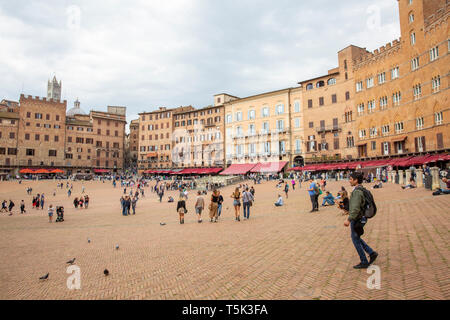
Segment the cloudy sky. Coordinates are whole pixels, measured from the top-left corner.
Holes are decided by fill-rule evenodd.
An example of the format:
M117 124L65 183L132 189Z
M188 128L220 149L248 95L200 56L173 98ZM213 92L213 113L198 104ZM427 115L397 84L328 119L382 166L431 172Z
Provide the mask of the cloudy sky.
M400 36L397 0L323 0L309 1L287 0L164 0L110 1L58 0L37 1L21 0L0 0L0 99L18 100L20 93L46 97L47 80L54 75L63 82L63 97L71 107L78 96L85 111L92 109L105 110L107 105L126 105L128 119L136 119L139 112L153 110L160 106L173 107L184 105L203 107L213 103L213 95L224 92L243 97L267 91L296 86L298 81L320 75L337 66L337 52L351 43L372 50Z

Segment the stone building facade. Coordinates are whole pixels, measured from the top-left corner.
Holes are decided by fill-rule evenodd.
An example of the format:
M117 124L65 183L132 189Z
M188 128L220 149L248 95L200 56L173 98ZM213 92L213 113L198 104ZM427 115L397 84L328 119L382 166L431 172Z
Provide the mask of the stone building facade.
M108 107L108 112L92 111L87 115L81 110L79 100L75 101L75 106L66 112L67 100L62 102L38 97L26 96L22 94L18 103L4 100L0 103L0 170L9 173L16 173L22 168L55 168L64 169L67 173L82 172L92 172L92 169L107 169L112 172L123 168L125 128L126 122L125 107Z
M18 140L17 163L19 167L47 166L54 167L64 167L65 133L66 111L67 103L66 99L62 102L38 97L26 96L21 94L19 102L19 113Z
M139 151L139 119L138 119L130 121L129 132L128 142L129 144L129 164L131 168L136 169L137 169L137 163Z
M426 1L422 0L398 0L400 16L401 38L355 60L355 83L356 89L354 114L356 120L354 130L358 133L355 142L358 148L357 156L361 158L419 154L423 152L450 150L449 111L449 84L450 46L448 21L450 4L447 0Z
M354 116L353 112L355 91L353 69L353 60L366 53L366 49L351 45L338 52L338 67L330 70L324 75L311 79L299 82L302 88L303 99L302 104L303 115L305 156L307 162L337 160L354 158L356 155L354 144L354 131L352 128L354 121Z
M226 166L233 164L274 162L287 161L292 165L295 157L302 157L302 120L300 107L302 96L301 87L294 87L260 94L243 98L234 99L224 103L225 125L225 156ZM299 140L297 149L295 140Z
M20 117L18 107L18 102L3 100L0 103L0 166L5 165L0 168L0 173L5 172L10 172L11 168L17 165L18 136L19 132L18 130Z
M222 104L215 106L210 106L200 109L194 109L175 112L173 118L174 125L173 126L174 131L173 136L174 141L173 162L175 168L192 167L212 167L224 165L224 152L223 148L224 130L224 108ZM219 99L218 102L223 101Z
M149 112L139 113L139 146L138 167L140 171L147 169L158 168L172 168L172 143L173 121L173 114L177 111L187 110L193 107L183 107L172 109L168 109L164 107L160 107L157 111Z

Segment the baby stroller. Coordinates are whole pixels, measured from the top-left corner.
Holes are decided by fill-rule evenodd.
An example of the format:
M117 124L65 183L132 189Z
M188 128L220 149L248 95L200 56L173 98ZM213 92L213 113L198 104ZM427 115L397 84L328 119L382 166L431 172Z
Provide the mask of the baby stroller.
M56 208L57 218L55 222L63 222L64 220L64 207L62 206L57 206Z

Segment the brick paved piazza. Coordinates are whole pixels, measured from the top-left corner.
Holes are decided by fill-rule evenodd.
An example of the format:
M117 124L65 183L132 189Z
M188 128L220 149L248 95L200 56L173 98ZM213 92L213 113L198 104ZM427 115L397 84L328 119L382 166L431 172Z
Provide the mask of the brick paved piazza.
M273 204L276 199L275 181L256 185L256 201L249 221L234 222L230 195L233 187L222 189L225 199L223 219L214 225L205 217L203 224L198 224L193 214L194 196L191 190L185 225L179 225L174 203L158 202L155 195L146 188L146 198L139 202L136 216L123 217L120 212L119 199L123 190L113 188L111 183L89 182L84 183L91 200L89 210L75 210L64 188L52 197L56 182L41 182L0 182L0 199L12 198L16 205L14 215L0 214L0 299L446 299L450 298L449 256L450 196L432 196L431 192L420 189L403 191L398 185L385 184L384 188L373 191L378 207L378 215L368 223L364 238L380 255L375 264L381 268L381 290L367 290L366 282L369 275L365 270L355 270L351 267L360 261L350 240L349 229L343 226L344 219L336 208L321 208L319 213L309 213L310 203L303 184L300 190L291 191L285 207L275 208ZM31 210L31 196L26 195L25 187L33 186L33 194L44 191L47 205L65 205L65 222L49 224L46 211ZM75 257L81 272L81 290L67 290L66 261ZM328 183L333 195L342 184L349 188L347 181ZM21 198L25 200L28 211L24 216L17 213ZM81 182L74 182L74 197L81 193ZM50 272L49 280L41 282L37 278ZM109 278L102 275L105 267L111 272ZM167 226L160 226L160 222L166 222ZM113 249L118 243L120 250Z

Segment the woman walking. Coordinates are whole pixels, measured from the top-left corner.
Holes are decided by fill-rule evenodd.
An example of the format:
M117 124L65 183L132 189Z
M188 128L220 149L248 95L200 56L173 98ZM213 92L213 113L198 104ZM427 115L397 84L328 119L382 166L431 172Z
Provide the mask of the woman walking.
M289 187L288 183L286 183L284 189L285 195L286 193L286 198L288 198Z
M240 209L241 205L240 200L241 195L240 194L238 186L230 197L234 199L233 201L233 205L235 210L235 221L240 221Z
M184 224L184 216L187 212L186 206L185 199L184 195L180 195L179 200L177 204L177 211L179 215L180 223L180 224Z
M209 209L210 209L210 214L209 212L210 218L210 222L213 222L213 218L215 223L216 222L217 222L218 207L219 197L220 195L216 188L215 190L214 188L212 195L211 196L211 201Z

